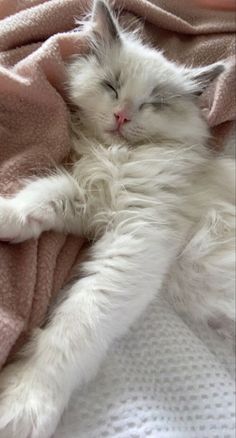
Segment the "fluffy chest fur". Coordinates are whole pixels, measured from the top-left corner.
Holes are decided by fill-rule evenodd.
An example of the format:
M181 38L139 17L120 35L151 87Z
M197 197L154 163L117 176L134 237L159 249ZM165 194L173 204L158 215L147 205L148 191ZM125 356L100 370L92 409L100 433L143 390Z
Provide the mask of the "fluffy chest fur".
M92 139L84 141L74 141L74 148L79 158L74 165L73 176L77 182L81 192L82 191L86 208L78 211L77 215L83 218L83 228L86 235L99 237L106 229L117 227L122 228L126 233L132 230L136 222L136 227L149 226L172 229L177 231L186 227L187 215L183 213L185 209L188 197L186 192L194 175L199 172L205 162L204 154L199 150L176 144L162 145L146 144L132 148L125 144L114 143L108 147L104 146ZM88 149L87 142L91 145Z

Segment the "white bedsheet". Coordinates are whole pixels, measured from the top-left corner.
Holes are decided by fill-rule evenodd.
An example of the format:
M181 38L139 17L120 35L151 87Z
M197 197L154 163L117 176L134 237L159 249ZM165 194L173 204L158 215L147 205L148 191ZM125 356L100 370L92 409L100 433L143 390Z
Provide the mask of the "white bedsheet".
M211 331L189 328L161 295L124 338L113 346L97 378L84 388L75 393L54 438L235 438L235 386L233 377L234 355L229 346L217 338Z

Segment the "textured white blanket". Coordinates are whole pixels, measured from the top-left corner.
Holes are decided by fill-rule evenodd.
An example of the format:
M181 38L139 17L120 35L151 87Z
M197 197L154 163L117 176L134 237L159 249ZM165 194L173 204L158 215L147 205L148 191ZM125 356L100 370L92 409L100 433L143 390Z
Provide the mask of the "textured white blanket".
M97 378L81 391L75 393L68 410L65 414L54 438L235 438L235 386L233 377L234 361L234 354L226 343L219 340L211 330L197 330L185 324L161 295L126 337L114 345Z

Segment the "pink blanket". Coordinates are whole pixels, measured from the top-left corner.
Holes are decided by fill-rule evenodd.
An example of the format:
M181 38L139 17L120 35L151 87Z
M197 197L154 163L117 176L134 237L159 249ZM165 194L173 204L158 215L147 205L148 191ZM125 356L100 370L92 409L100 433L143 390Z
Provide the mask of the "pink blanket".
M90 3L85 0L1 0L0 5L0 194L9 194L17 190L20 178L41 172L43 168L65 161L70 147L68 128L68 114L64 84L65 76L64 62L71 54L84 52L87 48L84 34L72 31L75 27L75 17L79 18L89 10ZM135 15L143 28L143 33L155 46L163 48L169 58L192 65L208 64L220 59L230 59L228 71L218 80L216 86L207 91L203 100L209 123L216 135L218 148L222 139L228 131L231 123L236 118L233 95L234 85L233 59L235 51L235 18L233 14L195 10L187 6L190 2L174 0L116 0L115 7L124 9L120 21L132 22ZM50 301L66 281L80 251L83 239L51 233L46 233L37 241L31 241L16 245L0 243L0 367L4 364L10 353L14 352L25 339L30 329L41 324L48 308Z

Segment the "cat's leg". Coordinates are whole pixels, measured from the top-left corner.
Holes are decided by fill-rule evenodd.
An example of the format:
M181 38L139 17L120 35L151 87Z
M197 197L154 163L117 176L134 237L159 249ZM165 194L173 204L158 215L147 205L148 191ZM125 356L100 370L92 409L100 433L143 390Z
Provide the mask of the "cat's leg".
M207 213L193 231L193 235L180 255L173 265L168 275L167 287L169 295L174 306L178 312L189 317L193 320L212 327L225 337L234 340L235 334L235 290L236 286L235 281L235 214L234 207L226 204L226 201L223 206L224 210L212 210Z
M170 247L163 234L157 238L152 230L143 237L136 237L128 234L119 236L109 232L94 245L90 260L84 263L83 270L85 276L73 284L67 291L64 299L54 311L47 326L35 333L24 357L18 362L9 366L4 370L0 380L0 434L7 438L12 438L15 429L17 438L47 438L51 436L74 388L88 381L93 377L113 340L122 335L145 308L152 299L160 286L164 274L169 263L169 250L167 255L166 246Z
M79 215L75 215L76 208L79 212L83 205L83 195L75 180L66 173L59 173L49 177L41 178L31 181L13 197L9 198L0 197L0 240L4 240L14 242L19 242L31 238L37 238L43 231L52 230L71 232L78 232L79 220Z

